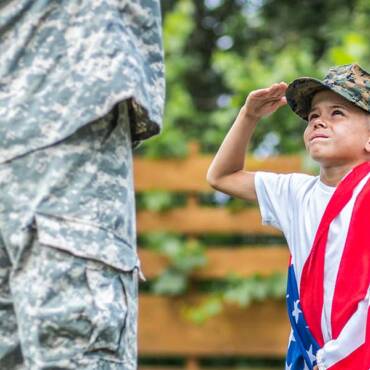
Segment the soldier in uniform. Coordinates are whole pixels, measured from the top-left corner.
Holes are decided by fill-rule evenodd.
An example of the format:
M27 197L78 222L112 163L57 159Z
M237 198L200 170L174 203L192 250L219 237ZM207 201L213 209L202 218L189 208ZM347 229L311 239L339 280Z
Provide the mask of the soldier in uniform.
M164 96L163 57L159 0L8 0L0 4L0 370L86 369L91 370L132 370L137 368L137 284L140 266L136 251L135 210L132 165L132 145L160 132Z

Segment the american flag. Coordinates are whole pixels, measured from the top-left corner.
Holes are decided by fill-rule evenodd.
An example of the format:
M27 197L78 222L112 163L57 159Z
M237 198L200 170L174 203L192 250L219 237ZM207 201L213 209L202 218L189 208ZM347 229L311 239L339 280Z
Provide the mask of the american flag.
M370 370L370 317L369 312L370 302L370 162L365 162L352 170L339 184L328 204L319 225L310 253L305 261L300 281L297 281L294 266L291 261L288 272L287 305L292 330L287 351L286 370L300 370L311 369L316 365L322 370ZM334 238L343 244L342 253L339 259L326 256L327 248ZM330 339L322 330L324 305L329 305L330 311L329 325L331 330ZM336 278L327 279L325 274L325 264L335 263ZM325 301L324 290L332 291L332 299ZM339 224L339 214L347 214L345 223Z

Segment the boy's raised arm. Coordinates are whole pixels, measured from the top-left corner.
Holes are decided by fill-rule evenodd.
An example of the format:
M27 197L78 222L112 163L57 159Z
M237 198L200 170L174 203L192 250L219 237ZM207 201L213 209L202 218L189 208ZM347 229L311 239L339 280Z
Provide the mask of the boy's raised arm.
M249 172L244 170L245 153L256 125L261 118L272 113L287 103L285 96L285 92L287 88L287 84L283 82L273 85L267 88L252 91L248 96L236 119L220 147L208 170L207 176L207 180L212 187L227 194L248 200L256 200L256 194L254 182L254 172Z

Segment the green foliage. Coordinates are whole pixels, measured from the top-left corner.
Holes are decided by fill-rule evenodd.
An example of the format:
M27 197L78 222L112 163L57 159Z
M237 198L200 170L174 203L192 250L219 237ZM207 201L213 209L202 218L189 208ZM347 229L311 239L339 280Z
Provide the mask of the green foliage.
M216 294L214 294L200 304L196 306L191 307L191 306L184 307L183 312L184 317L190 321L196 324L200 325L207 321L210 318L215 316L219 314L223 311L224 306L223 304L222 297Z
M155 280L152 286L153 292L157 294L177 295L185 293L188 287L190 274L196 269L205 266L207 261L204 252L204 247L199 241L191 239L189 240L184 240L178 236L166 233L153 233L143 238L144 244L151 249L167 257L169 261L169 268Z
M171 12L168 12L164 18L163 37L164 41L166 68L166 85L165 130L160 136L153 138L148 146L143 145L138 152L144 151L147 156L152 158L165 157L173 157L182 158L186 156L187 152L187 137L184 132L183 127L187 121L191 123L195 114L194 107L194 103L190 93L184 86L184 75L189 68L196 62L191 54L185 54L184 51L187 41L194 29L194 6L192 0L178 0Z
M205 246L197 240L191 239L185 239L173 234L160 233L151 233L142 237L142 243L148 248L168 258L169 266L159 277L155 279L151 285L151 291L156 294L174 296L178 296L187 293L192 285L190 283L197 283L191 280L191 275L195 270L203 267L208 263L205 254ZM279 298L283 297L285 289L285 276L275 274L267 277L264 277L256 275L249 278L241 278L237 276L230 275L221 284L211 284L205 289L209 294L209 298L201 304L191 307L186 307L183 314L190 320L199 324L221 312L226 304L237 304L244 307L255 301L260 301L269 298Z
M246 307L252 303L266 300L267 299L281 299L285 296L286 286L286 276L278 273L265 277L257 275L247 278L243 278L235 276L230 276L218 289L213 288L210 293L208 298L201 303L197 305L185 307L183 313L186 318L197 324L202 324L212 317L221 313L227 304L233 304L242 307Z
M147 191L147 192L136 195L137 207L140 209L144 209L156 212L164 212L176 207L184 206L186 202L186 196L182 194L172 193L164 191Z
M358 62L366 69L370 69L370 2L366 0L339 0L313 1L273 0L251 1L229 0L162 0L163 26L166 66L166 78L167 92L163 133L140 147L136 153L154 158L165 157L184 158L187 154L188 142L195 139L200 143L202 151L215 153L250 91L281 81L289 82L300 76L323 77L331 65ZM168 257L171 265L153 284L152 288L156 293L176 295L189 291L194 283L190 277L192 271L205 265L204 244L193 240L188 241L176 235L157 234L145 237L149 247ZM225 304L238 304L244 306L254 301L283 296L285 288L285 276L273 276L264 278L256 276L249 279L231 277L216 288L209 289L210 299L195 307L188 307L184 314L196 322L200 323L222 311ZM302 133L305 125L287 106L265 119L257 126L251 145L252 152L260 157L282 153L303 153ZM184 197L163 192L149 192L138 196L138 207L161 212L185 204ZM246 206L245 202L235 199L229 199L217 204L238 211ZM310 170L316 168L310 159L304 156L305 166Z
M363 59L367 55L368 51L368 40L363 35L352 32L343 35L342 39L340 44L334 47L329 50L329 57L333 62L333 64L348 64L354 62L354 61Z
M169 268L156 279L152 286L153 293L161 295L176 296L184 293L188 286L188 282L187 275L182 272L177 270L173 268Z
M274 274L267 277L256 275L250 278L245 279L238 277L231 277L229 281L229 286L223 294L225 302L230 303L236 303L243 307L248 305L254 301L262 301L268 298L273 298L277 299L281 298L285 295L286 287L286 279L285 275L278 274Z
M368 70L370 57L370 6L368 0L337 0L315 1L272 0L252 1L228 0L211 1L185 0L162 0L167 89L164 132L139 148L138 153L152 157L184 157L187 153L187 142L195 139L199 141L203 151L214 153L217 149L250 91L284 80L289 82L297 77L307 75L322 78L330 65L358 62ZM257 155L264 156L280 153L295 153L303 150L302 133L305 125L285 106L258 125L252 143L252 149Z
M197 269L203 267L207 264L205 253L205 246L195 239L185 240L177 235L166 233L152 233L142 237L143 244L148 248L168 258L169 262L169 266L151 285L151 291L156 294L174 296L182 295L188 292L191 286L191 274ZM284 296L286 276L279 274L275 274L265 277L257 275L247 278L242 278L237 276L231 275L224 280L221 284L210 285L206 290L209 296L205 301L198 305L185 307L183 314L190 320L198 324L200 324L212 317L222 312L225 304L236 304L244 308L254 301L260 301L270 298L279 299Z

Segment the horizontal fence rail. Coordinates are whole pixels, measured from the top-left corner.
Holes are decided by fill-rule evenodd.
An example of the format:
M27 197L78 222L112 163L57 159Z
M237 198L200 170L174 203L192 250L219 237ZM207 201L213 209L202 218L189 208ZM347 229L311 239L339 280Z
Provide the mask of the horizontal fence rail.
M203 268L196 270L193 274L194 277L200 279L220 279L232 273L241 277L249 277L257 274L261 276L268 276L277 273L286 273L288 264L289 254L288 250L286 246L269 246L264 247L250 246L234 248L222 247L208 248L205 254L207 261L207 265ZM139 248L139 253L144 273L147 279L151 279L155 278L165 271L168 266L168 259L152 251Z
M204 233L225 234L235 233L281 235L279 231L271 227L267 226L261 224L261 218L259 210L254 208L243 210L236 213L224 208L216 208L196 206L189 206L191 207L179 208L161 213L149 211L139 211L137 216L138 232L143 233L159 231L177 232L187 234L202 234Z
M211 155L203 155L198 153L197 145L192 143L189 157L182 159L151 159L135 157L134 165L135 181L136 191L159 190L194 192L208 192L211 190L206 180L206 174L209 166L213 158ZM258 159L248 156L246 159L249 171L270 171L284 173L301 172L303 165L303 161L301 157L297 156L281 156L271 157L264 159Z
M286 350L289 331L288 319L285 307L281 302L269 301L254 304L244 309L237 307L227 306L221 314L211 318L201 325L190 324L184 316L183 312L186 305L195 304L206 297L192 296L188 298L176 298L159 297L142 294L140 297L139 346L141 353L153 356L157 355L198 357L205 356L222 356L239 355L256 357L260 356L269 357L276 357L283 356Z
M141 357L158 358L175 357L184 359L186 370L203 370L199 360L205 358L238 356L250 358L283 358L286 350L289 332L289 325L285 305L282 301L269 300L252 304L245 308L228 304L223 309L222 313L209 319L201 325L190 322L184 314L187 307L200 303L207 299L207 294L191 290L189 294L179 297L167 297L144 293L140 293L139 340L139 353ZM213 207L200 204L197 195L214 192L206 181L206 173L213 156L199 154L197 145L193 143L188 157L184 159L151 159L136 157L134 161L135 187L137 193L157 190L181 194L186 197L185 205L176 207L164 212L157 212L146 210L137 210L137 227L139 235L160 231L173 232L181 236L194 239L207 235L238 235L274 238L282 235L278 230L261 224L261 216L256 204L249 205L237 212L221 206ZM224 279L231 275L246 278L254 276L268 277L275 273L286 274L290 254L286 245L268 244L260 245L208 245L205 249L206 265L192 272L191 279L203 281ZM251 157L247 157L248 171L271 171L281 173L302 172L303 164L302 158L298 156L280 156L261 160ZM138 248L144 274L149 281L160 276L171 264L167 258L148 248ZM146 365L140 368L146 370L178 370L185 367ZM254 366L238 368L245 370L272 370L272 368ZM225 366L218 366L206 369L219 370L226 370Z

